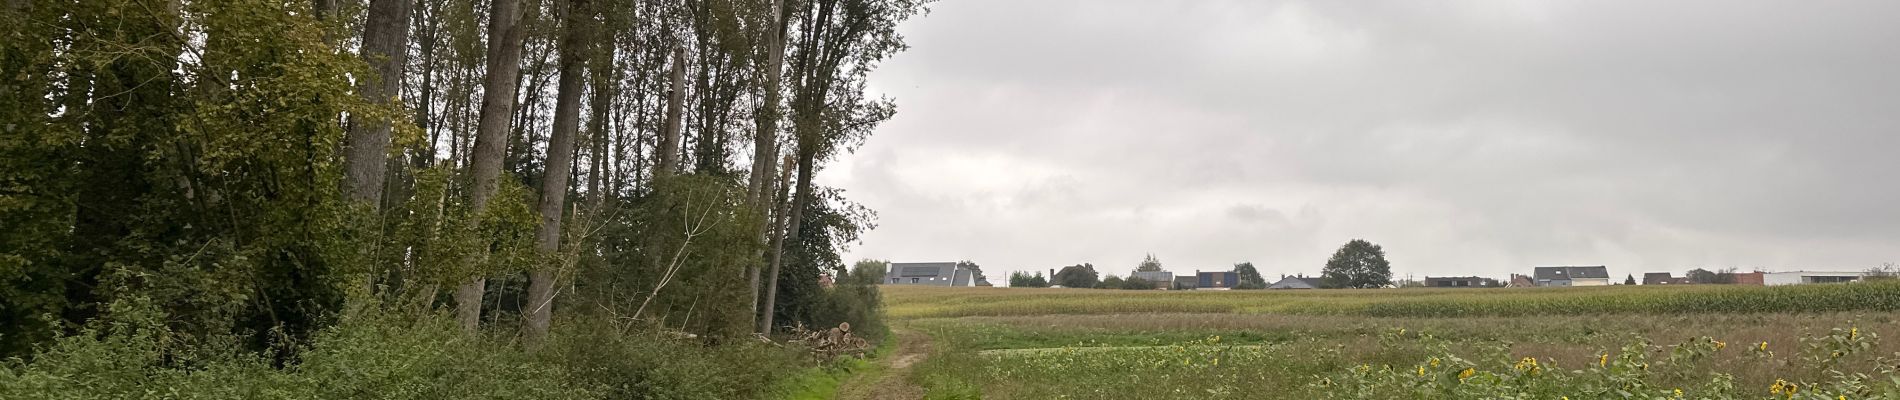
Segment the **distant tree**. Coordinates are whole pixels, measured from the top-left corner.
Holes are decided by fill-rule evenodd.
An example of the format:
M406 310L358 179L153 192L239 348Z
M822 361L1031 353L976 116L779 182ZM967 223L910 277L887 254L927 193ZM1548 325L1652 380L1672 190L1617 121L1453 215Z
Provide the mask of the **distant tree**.
M1020 271L1009 272L1007 283L1007 287L1029 287L1032 275L1028 273Z
M1732 284L1736 283L1736 278L1738 274L1738 268L1730 267L1721 270L1717 272L1712 283L1721 284Z
M1008 287L1047 287L1048 283L1039 271L1033 274L1017 271L1009 274Z
M1634 279L1633 274L1627 276L1626 281L1623 283L1626 285L1636 285L1637 281Z
M873 284L882 282L889 268L889 260L861 259L854 264L847 280L856 283L871 283Z
M1345 244L1329 259L1322 272L1323 285L1328 288L1375 288L1391 285L1390 265L1381 246L1359 239L1354 239Z
M957 268L962 268L972 270L974 273L975 280L980 281L986 280L986 278L983 274L980 266L972 261L966 260L957 262Z
M1163 266L1153 254L1147 254L1144 259L1138 265L1135 271L1142 272L1155 272L1162 271Z
M1871 268L1865 271L1863 275L1863 280L1871 281L1882 280L1889 280L1900 279L1900 267L1894 263L1890 262L1877 267Z
M1156 288L1156 282L1136 277L1131 277L1124 280L1123 281L1120 287L1121 289L1132 290L1151 290Z
M1709 284L1716 283L1717 279L1717 275L1715 272L1700 268L1696 268L1687 272L1686 276L1691 283L1700 284Z
M1264 289L1268 284L1255 268L1250 262L1242 262L1234 265L1234 270L1238 275L1239 282L1233 289Z
M1086 263L1077 265L1066 267L1058 271L1051 279L1050 284L1071 288L1091 288L1096 286L1099 282L1098 274L1091 264Z
M1108 275L1096 285L1097 288L1108 289L1122 289L1125 281L1121 278L1114 275Z

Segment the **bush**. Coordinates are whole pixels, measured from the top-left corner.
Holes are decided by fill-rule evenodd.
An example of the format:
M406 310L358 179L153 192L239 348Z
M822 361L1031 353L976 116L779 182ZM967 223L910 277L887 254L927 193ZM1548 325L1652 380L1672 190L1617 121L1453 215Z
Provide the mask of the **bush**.
M312 345L301 350L297 361L279 369L259 353L243 350L236 337L185 347L153 317L126 318L130 313L120 313L118 321L96 324L80 335L65 337L27 363L16 360L0 370L0 398L73 399L147 398L194 399L316 399L343 398L430 399L443 398L506 399L519 398L560 399L598 398L599 393L584 385L572 385L563 367L538 361L525 352L492 339L464 334L449 318L437 316L418 318L359 316L317 333Z
M602 399L754 399L776 397L771 391L782 380L802 372L797 351L745 340L713 345L659 331L621 331L610 321L581 319L558 325L540 356L549 363L558 363L570 373L574 386L595 388Z
M32 363L16 358L0 366L0 399L115 399L138 398L189 399L596 399L607 398L698 399L742 399L773 398L780 382L803 371L798 351L745 340L713 345L653 331L622 331L610 321L581 318L561 321L549 341L539 346L522 346L506 338L467 334L446 315L407 316L385 310L349 313L339 324L320 331L309 345L296 350L294 359L274 360L244 348L238 336L195 341L189 346L160 322L166 319L151 307L125 307L117 303L110 319L97 320L79 335L63 337L36 354Z

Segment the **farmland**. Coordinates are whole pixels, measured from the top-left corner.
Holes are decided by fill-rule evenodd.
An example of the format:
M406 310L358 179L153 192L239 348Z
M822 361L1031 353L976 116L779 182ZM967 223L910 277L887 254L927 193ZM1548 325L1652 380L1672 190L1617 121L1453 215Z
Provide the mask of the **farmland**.
M933 398L1039 399L1044 398L1691 398L1794 399L1900 398L1900 380L1893 374L1899 347L1882 341L1900 333L1900 283L1776 287L1708 286L1529 289L1404 289L1299 291L1125 291L1121 290L885 287L887 311L897 329L928 335L935 350L909 376Z

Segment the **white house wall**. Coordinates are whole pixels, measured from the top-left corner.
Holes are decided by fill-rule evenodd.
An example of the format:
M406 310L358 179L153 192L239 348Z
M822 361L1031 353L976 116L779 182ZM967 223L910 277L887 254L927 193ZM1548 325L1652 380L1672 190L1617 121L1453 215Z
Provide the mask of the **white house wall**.
M1763 273L1763 285L1771 286L1805 284L1809 282L1805 277L1821 276L1828 277L1859 277L1865 274L1857 272L1826 272L1804 271L1798 271L1794 272Z

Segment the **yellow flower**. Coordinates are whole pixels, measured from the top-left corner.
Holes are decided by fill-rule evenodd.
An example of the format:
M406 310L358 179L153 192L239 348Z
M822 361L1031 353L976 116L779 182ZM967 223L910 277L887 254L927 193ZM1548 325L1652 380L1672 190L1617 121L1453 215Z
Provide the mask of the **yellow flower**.
M1424 376L1426 373L1425 368L1424 366L1421 366L1417 367L1417 374L1420 376Z
M1681 398L1685 395L1681 389L1677 388L1678 389L1674 389L1673 393L1675 398Z
M1718 351L1723 349L1726 347L1726 343L1721 341L1715 341L1715 346Z
M1768 344L1769 343L1765 341L1758 343L1757 349L1760 351L1767 351Z
M1475 374L1475 369L1471 368L1467 368L1459 373L1458 377L1461 382L1470 378Z
M1434 357L1429 360L1429 364L1431 367L1436 368L1440 366L1440 359L1436 357Z
M1599 355L1599 367L1603 367L1607 366L1607 362L1609 357L1607 353Z
M1850 330L1849 340L1850 339L1851 340L1857 338L1858 334L1858 328L1853 326Z

